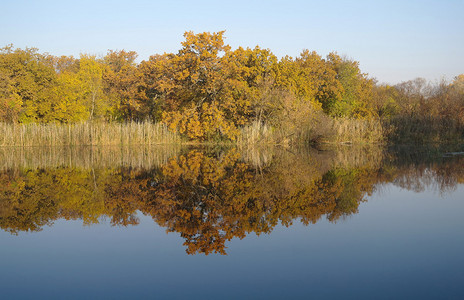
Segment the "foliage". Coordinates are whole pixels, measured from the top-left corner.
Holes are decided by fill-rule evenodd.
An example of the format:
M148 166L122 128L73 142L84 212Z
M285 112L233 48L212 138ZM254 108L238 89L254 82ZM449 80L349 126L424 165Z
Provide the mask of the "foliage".
M373 108L373 80L367 78L367 74L361 73L358 62L343 58L342 58L335 53L330 53L328 56L328 61L332 68L337 73L336 77L343 89L343 91L334 102L327 106L327 112L331 115L340 117L363 118L371 118L375 112Z
M0 102L1 113L7 121L35 122L48 122L52 117L56 98L50 96L50 90L56 83L56 74L52 67L45 63L45 55L39 54L35 48L26 48L26 50L16 49L11 45L5 47L0 50L0 85L2 98Z
M140 68L138 68L135 61L137 57L137 53L133 51L110 51L103 59L103 63L108 67L104 69L103 77L105 93L110 100L114 117L119 120L139 121L143 121L149 113L148 107L146 107L146 97L140 87L142 84L142 74Z
M412 140L417 142L462 140L464 135L463 75L457 76L453 82L443 81L433 85L420 78L393 86L381 85L360 70L359 62L331 53L324 58L314 51L304 50L295 58L288 56L278 59L270 50L259 47L231 49L224 41L224 31L198 33L186 32L179 52L151 56L149 60L137 63L137 52L124 50L108 51L104 58L82 53L79 58L41 54L35 48L17 49L10 45L0 49L0 121L11 123L75 123L85 121L105 121L112 122L141 121L162 122L171 130L195 141L243 141L249 139L240 137L241 132L249 132L248 128L270 128L275 144L302 143L326 140L339 133L331 123L376 124L372 129L383 134L382 138L370 138L364 142L387 140L395 142ZM446 135L446 129L452 127L452 134Z

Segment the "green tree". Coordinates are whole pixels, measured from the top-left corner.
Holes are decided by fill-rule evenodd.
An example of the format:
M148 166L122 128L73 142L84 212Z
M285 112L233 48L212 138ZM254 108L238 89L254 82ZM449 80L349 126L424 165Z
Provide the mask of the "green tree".
M336 77L343 88L342 93L338 97L334 97L332 102L326 108L326 112L334 116L344 117L367 118L372 117L375 112L373 100L373 93L374 81L368 78L366 74L362 73L359 67L359 63L339 56L335 53L331 53L326 57L331 67L336 73Z

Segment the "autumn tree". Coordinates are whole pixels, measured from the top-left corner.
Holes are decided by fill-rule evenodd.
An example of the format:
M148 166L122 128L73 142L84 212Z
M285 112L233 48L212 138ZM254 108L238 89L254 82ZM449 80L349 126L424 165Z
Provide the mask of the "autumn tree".
M89 117L90 122L96 118L108 115L110 109L105 96L103 86L103 76L105 68L104 64L94 56L82 54L79 60L79 70L77 73L77 77L80 83Z
M224 32L195 34L191 32L184 33L185 40L182 44L182 49L176 54L165 54L161 56L155 56L150 59L150 63L146 65L151 75L149 79L151 83L150 88L151 93L155 93L155 98L162 99L165 110L162 114L162 119L172 130L177 130L192 139L203 140L213 138L223 138L234 139L238 133L238 126L245 124L247 120L245 115L248 109L248 103L235 93L232 87L236 85L235 79L231 78L226 58L230 51L230 46L226 45L223 40Z
M53 118L52 115L56 103L53 102L54 98L49 96L52 88L56 83L56 74L52 67L45 63L45 56L38 53L36 48L16 49L11 45L0 49L0 73L2 74L0 80L1 93L0 108L5 120L25 122L46 122Z
M447 93L446 94L448 101L445 105L451 117L451 111L453 111L455 118L462 124L464 124L464 74L460 75L456 76L454 80L449 85L447 89Z
M137 53L133 51L124 51L126 50L114 51L110 50L103 59L103 63L108 66L103 74L105 88L105 92L110 100L116 119L123 120L142 120L150 117L150 111L146 102L146 96L142 90L142 74L136 64Z
M82 82L79 77L78 73L72 70L64 69L57 75L57 84L53 90L53 95L58 99L56 107L55 118L58 121L62 123L71 123L88 120L89 116L89 112L86 97L86 90L83 86Z
M383 84L384 85L375 84L373 87L373 105L374 115L376 115L382 120L388 120L395 116L399 110L399 105L396 98L397 92L394 86Z
M6 122L13 123L17 122L20 116L22 109L22 99L18 93L10 77L4 73L0 73L0 120Z
M112 108L109 102L109 98L104 89L103 75L105 71L105 65L98 59L95 56L82 54L78 61L71 57L62 57L54 59L54 66L57 71L57 79L56 83L51 90L50 97L56 99L52 119L64 123L70 123L101 118L108 118L112 111Z
M402 114L407 115L411 117L418 115L420 110L421 103L425 102L430 90L430 87L427 82L424 78L416 78L416 79L403 82L399 83L395 87L397 91L397 103L399 104Z
M271 95L275 87L275 78L277 70L277 57L268 49L262 49L257 46L254 49L240 47L233 51L229 52L225 59L228 71L227 75L232 95L236 102L240 102L240 106L246 109L240 112L244 118L243 122L249 122L253 120L258 122L267 121L272 114L276 107Z

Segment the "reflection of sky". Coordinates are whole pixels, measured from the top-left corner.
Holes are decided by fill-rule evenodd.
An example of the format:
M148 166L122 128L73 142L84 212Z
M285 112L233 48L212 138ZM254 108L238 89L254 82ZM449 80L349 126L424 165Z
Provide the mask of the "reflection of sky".
M89 0L73 1L44 0L40 1L16 0L2 0L0 15L0 46L12 43L19 47L33 46L56 55L79 55L80 51L104 55L108 49L136 50L142 59L148 59L149 55L166 52L175 52L179 49L183 32L190 30L197 32L226 30L227 42L234 46L253 47L257 44L264 48L269 48L279 57L286 55L296 56L305 48L316 51L325 56L332 50L361 62L361 69L382 82L395 83L420 76L436 81L444 75L451 79L463 71L464 38L462 39L464 2L458 0L426 1L422 0L356 1L339 0L325 1L292 0L282 1L250 1L246 0L226 1L199 0L195 1L104 0L98 1Z
M441 197L435 193L413 193L388 184L379 194L375 194L359 206L359 213L334 224L323 220L306 228L298 222L288 228L277 226L271 234L257 237L253 233L241 240L236 239L227 243L228 256L212 255L187 255L178 233L167 234L148 217L140 216L141 225L130 227L110 227L107 223L83 227L81 221L60 221L38 233L20 233L18 237L0 231L0 297L89 298L139 298L143 297L210 298L286 298L290 297L343 298L436 298L464 297L463 281L464 277L464 236L463 232L464 186L460 185L455 191Z

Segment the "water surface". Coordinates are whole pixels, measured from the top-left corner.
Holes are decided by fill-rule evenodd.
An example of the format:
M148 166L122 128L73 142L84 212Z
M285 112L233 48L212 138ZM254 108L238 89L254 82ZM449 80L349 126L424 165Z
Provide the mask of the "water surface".
M318 298L464 298L464 293L464 225L464 158L458 149L414 148L389 149L345 147L338 149L209 149L167 147L131 149L59 148L0 149L0 284L2 298L128 298Z

